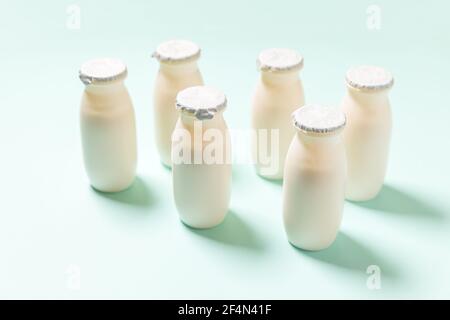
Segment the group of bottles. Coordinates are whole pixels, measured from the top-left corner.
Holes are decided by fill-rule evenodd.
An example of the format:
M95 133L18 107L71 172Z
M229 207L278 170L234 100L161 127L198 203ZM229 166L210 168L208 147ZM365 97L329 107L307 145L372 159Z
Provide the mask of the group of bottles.
M347 92L340 108L306 104L299 73L303 66L303 57L291 49L268 49L261 52L257 60L261 76L255 91L252 106L252 128L257 132L266 131L263 135L256 134L252 143L256 172L268 179L283 179L283 220L288 239L295 246L308 250L320 250L329 246L335 239L340 226L345 198L355 201L364 201L375 197L382 187L386 170L391 129L391 118L388 93L393 84L392 74L382 68L371 66L362 66L350 69L346 75ZM229 131L223 116L227 103L226 97L220 90L204 85L197 63L200 56L200 48L190 41L174 40L159 45L153 55L160 63L154 90L154 133L161 162L172 169L174 200L182 221L193 228L210 228L222 223L228 211L231 191L231 152ZM137 155L135 118L131 100L124 83L127 73L126 65L119 60L105 58L88 61L81 66L79 76L85 87L81 104L81 131L85 167L92 187L104 192L119 192L130 186L135 178ZM261 147L272 155L267 162L259 157ZM271 141L270 131L276 131L276 141Z

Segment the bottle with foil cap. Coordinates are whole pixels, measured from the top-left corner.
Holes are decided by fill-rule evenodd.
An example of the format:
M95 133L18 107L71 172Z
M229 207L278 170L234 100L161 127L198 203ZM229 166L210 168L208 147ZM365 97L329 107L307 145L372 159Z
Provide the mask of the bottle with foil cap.
M323 250L332 244L336 237L340 227L345 196L346 166L345 148L341 137L341 133L346 123L345 115L338 108L326 107L315 105L306 105L295 111L292 115L296 133L290 145L284 170L283 193L283 217L285 230L290 243L299 248L306 250Z
M203 80L197 65L197 61L200 56L200 49L195 43L184 40L170 40L159 45L153 55L160 63L159 70L155 81L154 90L154 131L157 148L162 163L170 168L171 164L171 136L177 120L178 116L177 112L174 107L177 93L185 88L203 84Z
M176 98L176 107L179 113L179 117L172 138L172 171L174 198L181 220L186 224L195 228L208 228L216 226L222 222L228 211L231 192L231 150L230 137L226 123L223 117L223 111L226 107L227 102L224 94L215 88L204 86L195 86L180 91Z
M134 111L130 97L124 82L127 75L127 69L125 64L119 60L108 58L89 60L80 67L79 77L85 86L81 101L81 112L80 116L83 153L85 167L92 186L99 191L108 192L116 192L124 190L131 185L135 177L137 158L135 118Z
M286 154L295 131L291 124L291 114L297 108L304 105L304 92L299 73L303 66L303 57L294 50L281 48L275 48L262 51L259 56L257 62L261 75L253 96L252 109L252 127L254 131L254 136L252 149L253 159L258 174L269 179L283 179L283 170Z
M392 123L390 106L388 94L393 84L393 78L390 72L382 68L374 66L361 66L349 69L346 75L347 92L341 104L349 122L343 133L347 156L348 166L348 179L346 195L347 199L355 201L364 201L374 198L380 191L384 182L387 166Z

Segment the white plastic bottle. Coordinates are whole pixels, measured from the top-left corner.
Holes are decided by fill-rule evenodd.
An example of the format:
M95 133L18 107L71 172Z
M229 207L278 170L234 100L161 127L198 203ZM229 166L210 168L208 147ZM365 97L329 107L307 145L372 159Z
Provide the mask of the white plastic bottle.
M344 140L346 149L348 165L348 179L346 195L347 199L355 201L365 201L373 198L378 194L382 187L386 173L392 123L388 93L393 84L392 74L382 68L373 66L359 66L348 71L346 75L347 93L342 102L343 109L347 117L348 123L344 131Z
M289 242L295 246L307 250L320 250L329 247L336 238L341 223L345 194L346 166L345 148L341 136L341 132L346 122L345 115L336 108L326 107L315 105L306 105L293 113L294 125L297 131L289 148L285 166L283 188L283 220Z
M255 131L256 137L253 141L252 151L257 173L262 176L269 179L282 179L286 154L295 131L291 124L291 114L300 106L304 106L304 93L302 84L299 77L299 71L303 66L303 57L291 49L274 48L265 50L260 53L257 61L261 76L254 93L252 108L252 126Z
M91 60L83 64L79 72L79 77L86 86L81 101L81 133L84 161L85 167L92 186L99 191L108 192L117 192L125 189L131 185L135 177L137 158L135 116L131 100L124 83L127 73L126 65L118 59L103 58Z
M161 162L167 166L171 167L171 135L178 118L178 114L175 108L175 102L177 93L185 88L203 84L203 80L197 65L197 61L200 56L200 48L195 44L189 41L181 40L171 40L163 43L159 45L153 55L160 63L160 67L156 79L154 89L154 130L157 148L160 156Z
M231 191L231 157L230 136L222 113L226 106L226 97L222 92L211 87L201 86L196 86L184 90L178 93L176 106L180 115L173 134L172 159L172 168L174 199L181 219L185 224L195 228L209 228L220 224L224 219L228 211Z

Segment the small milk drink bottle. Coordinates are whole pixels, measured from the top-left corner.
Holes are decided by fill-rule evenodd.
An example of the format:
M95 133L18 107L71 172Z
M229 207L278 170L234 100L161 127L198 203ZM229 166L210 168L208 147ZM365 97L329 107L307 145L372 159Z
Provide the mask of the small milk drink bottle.
M320 250L330 246L336 237L341 223L345 194L346 166L345 149L341 136L341 132L346 122L345 115L337 108L325 107L317 105L306 105L293 113L293 119L296 132L288 151L285 167L283 186L283 220L289 242L295 246L307 250Z
M363 201L372 199L378 194L382 187L387 167L392 123L390 105L388 95L389 91L393 84L393 76L383 68L372 66L359 66L349 70L346 75L347 93L343 100L342 104L348 123L343 133L347 156L348 168L348 178L346 194L347 199L355 201Z
M226 107L227 102L224 94L215 88L203 86L196 86L185 89L177 94L176 107L180 114L173 134L172 157L172 169L174 200L181 219L185 224L195 228L209 228L220 224L226 216L229 206L231 190L231 150L229 133L223 115L223 111Z
M275 48L265 50L260 53L257 62L261 75L254 93L252 105L252 126L254 133L252 152L257 173L263 177L270 179L282 179L285 159L287 151L295 131L291 124L291 114L297 108L304 105L304 96L303 87L299 77L299 71L303 66L303 57L296 52L290 49Z
M84 161L85 167L92 186L99 191L108 192L117 192L125 189L132 184L135 177L137 158L137 153L135 119L132 103L124 81L127 75L127 69L125 64L117 59L104 58L91 60L83 64L79 72L79 77L85 86L81 101L81 133Z
M183 89L189 87L203 84L203 80L197 65L197 61L200 56L200 48L194 43L184 40L170 40L159 45L153 55L160 63L154 87L154 131L157 149L162 163L167 166L171 167L171 135L178 118L178 114L174 107L177 93Z

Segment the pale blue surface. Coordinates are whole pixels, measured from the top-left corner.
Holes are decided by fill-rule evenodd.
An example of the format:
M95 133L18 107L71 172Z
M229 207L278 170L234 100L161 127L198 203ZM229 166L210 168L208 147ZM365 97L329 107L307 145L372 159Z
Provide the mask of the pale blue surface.
M450 298L450 105L449 77L450 73L450 7L447 1L280 1L79 1L81 12L81 29L77 31L66 29L66 8L71 1L43 1L34 3L23 1L1 1L0 20L1 61L0 100L0 298L433 298ZM346 203L342 231L334 245L321 253L306 253L289 246L284 233L281 217L281 186L258 178L250 165L234 166L231 212L222 226L208 231L191 230L180 223L172 200L170 172L160 165L152 135L152 86L158 64L149 57L158 43L171 38L189 38L202 45L201 69L207 83L223 89L230 102L225 116L231 128L246 128L249 124L251 95L257 76L255 58L261 49L274 46L293 47L305 56L305 68L301 73L308 102L338 104L344 93L343 75L348 67L362 63L378 64L392 70L396 81L391 97L394 125L390 163L385 187L377 200L364 204ZM130 190L114 195L99 194L90 188L83 169L78 123L79 101L83 87L77 76L78 67L84 60L99 56L115 56L127 62L129 69L127 84L135 105L138 127L139 151L139 178ZM371 4L378 4L382 11L381 31L371 31L366 28L366 9ZM374 263L382 269L382 290L367 290L365 269ZM80 290L69 290L67 269L71 263L80 267L81 285Z

